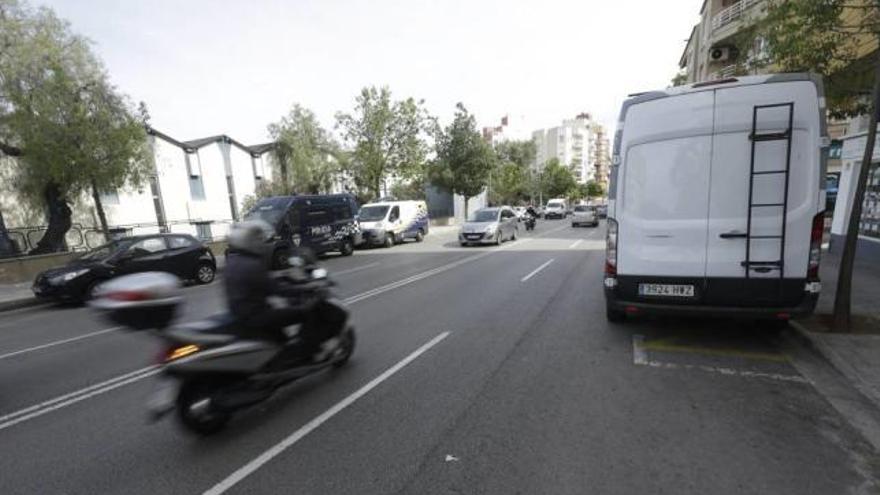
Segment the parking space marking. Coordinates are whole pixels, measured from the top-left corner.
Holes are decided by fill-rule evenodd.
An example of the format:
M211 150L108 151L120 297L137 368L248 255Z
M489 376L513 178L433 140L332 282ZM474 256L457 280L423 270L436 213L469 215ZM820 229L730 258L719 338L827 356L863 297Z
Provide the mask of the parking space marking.
M697 370L730 376L738 376L746 378L758 378L805 384L812 384L811 380L799 375L789 375L777 373L770 373L714 366L665 362L649 359L647 350L663 350L654 348L651 343L646 343L643 335L633 335L632 339L633 349L633 365L664 369ZM743 357L742 353L729 353L725 356ZM678 349L682 346L674 346Z
M521 279L521 282L525 282L531 278L545 268L555 261L554 259L550 259L528 274Z

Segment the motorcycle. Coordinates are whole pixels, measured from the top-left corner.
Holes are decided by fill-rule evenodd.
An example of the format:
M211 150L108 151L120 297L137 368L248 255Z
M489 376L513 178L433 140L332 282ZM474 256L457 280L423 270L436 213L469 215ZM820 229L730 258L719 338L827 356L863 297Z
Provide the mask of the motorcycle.
M236 333L236 323L231 316L222 314L200 321L169 327L182 301L178 293L179 280L171 274L152 272L129 275L108 282L91 304L116 323L132 330L153 332L164 344L159 360L160 371L158 383L148 403L150 418L155 422L175 410L178 421L188 430L203 435L213 434L223 429L237 411L266 401L280 388L302 378L324 370L343 367L351 357L356 341L354 328L349 324L349 310L329 292L333 284L322 267L305 270L306 277L281 277L285 287L284 298L288 303L307 307L307 317L301 325L321 325L327 337L322 347L324 358L316 362L302 356L300 339L293 335L285 344L243 337Z
M534 230L536 223L536 218L530 214L526 214L523 220L525 224L526 230L529 231Z

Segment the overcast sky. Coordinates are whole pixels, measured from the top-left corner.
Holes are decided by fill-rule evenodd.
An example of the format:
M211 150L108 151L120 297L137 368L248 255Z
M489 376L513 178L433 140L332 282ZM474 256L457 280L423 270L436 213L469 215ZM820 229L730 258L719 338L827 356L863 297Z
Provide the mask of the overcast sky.
M313 110L325 125L333 126L335 112L351 110L356 93L365 85L388 85L395 96L423 98L430 111L447 124L458 101L464 102L482 125L494 125L504 113L523 117L528 127L549 127L586 110L612 129L620 103L628 93L663 88L674 75L686 41L703 0L527 0L483 1L365 0L160 0L138 1L100 0L37 0L71 22L73 29L91 39L116 85L136 101L146 101L155 127L182 140L224 133L248 144L267 141L266 124L278 119L296 101Z

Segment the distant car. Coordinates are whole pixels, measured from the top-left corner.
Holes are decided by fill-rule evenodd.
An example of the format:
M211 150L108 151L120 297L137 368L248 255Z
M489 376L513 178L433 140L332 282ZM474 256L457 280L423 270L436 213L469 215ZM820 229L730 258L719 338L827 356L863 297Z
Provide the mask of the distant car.
M506 240L516 240L518 228L518 221L513 210L507 207L482 208L473 213L462 227L459 233L459 241L462 246L473 244L494 244L499 245Z
M555 218L561 219L565 218L566 214L566 205L564 201L558 200L552 200L548 202L544 211L544 218L548 219Z
M600 205L596 206L596 211L598 218L602 219L603 218L607 218L607 205Z
M599 222L597 214L593 206L582 205L576 205L573 209L571 220L572 227L577 227L583 225L588 225L594 227L598 226Z
M216 270L216 261L210 249L203 243L188 234L157 234L122 238L98 247L61 267L47 270L37 275L32 288L37 297L62 300L83 301L91 298L99 284L118 276L139 272L158 271L171 273L185 280L192 280L202 285L214 281Z

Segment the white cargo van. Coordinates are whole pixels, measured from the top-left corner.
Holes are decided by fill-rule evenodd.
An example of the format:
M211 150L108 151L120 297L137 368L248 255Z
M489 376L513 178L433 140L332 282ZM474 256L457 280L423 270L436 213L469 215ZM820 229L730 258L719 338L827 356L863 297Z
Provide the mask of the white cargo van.
M562 198L558 198L549 200L544 211L544 218L548 219L555 218L566 218L568 208L566 199Z
M621 321L629 314L652 313L697 313L783 320L813 312L819 291L818 270L823 224L826 133L823 90L820 78L803 74L781 74L726 79L636 95L624 102L614 140L608 210L608 229L604 280L608 320Z
M376 245L389 247L406 239L413 239L420 243L429 230L429 218L426 203L422 201L387 201L367 204L362 206L359 212L358 219L363 241L366 245Z

